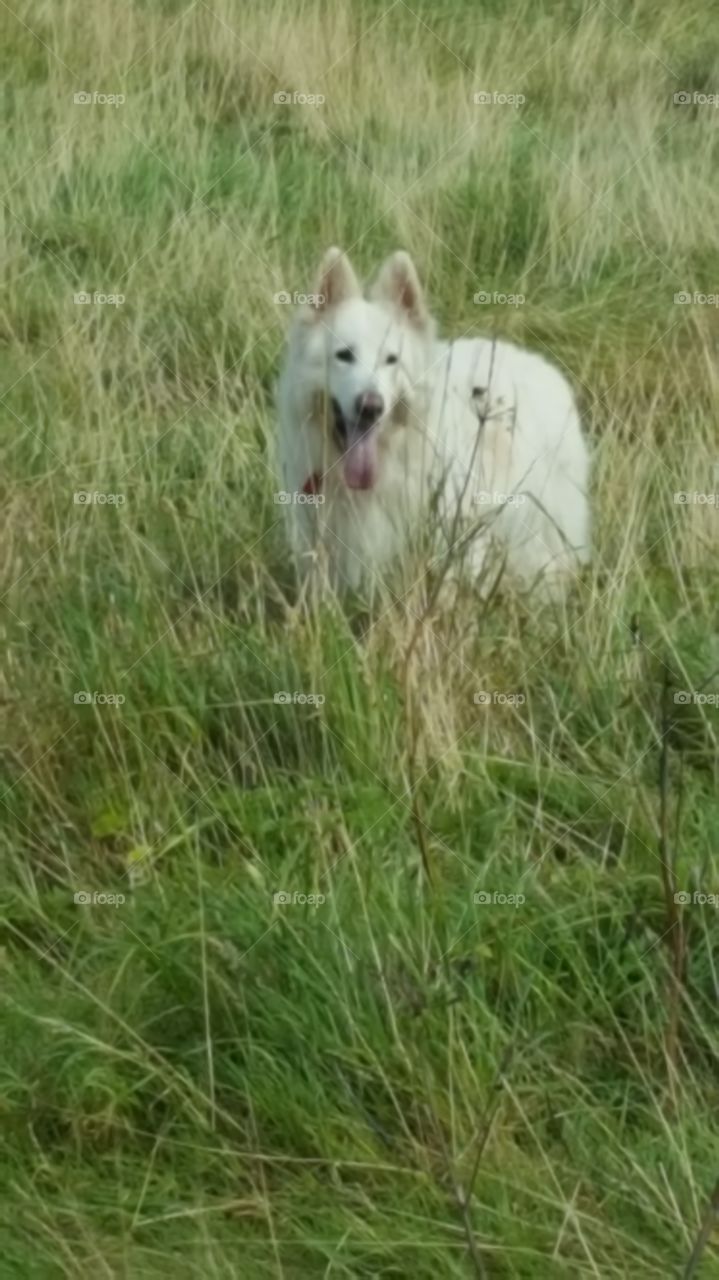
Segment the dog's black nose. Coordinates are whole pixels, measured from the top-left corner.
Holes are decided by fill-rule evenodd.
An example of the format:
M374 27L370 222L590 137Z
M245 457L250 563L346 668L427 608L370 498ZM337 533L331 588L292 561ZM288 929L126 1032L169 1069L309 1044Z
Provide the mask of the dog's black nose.
M382 396L374 392L367 392L358 396L355 401L355 409L358 421L365 427L369 428L377 422L384 412L384 402Z

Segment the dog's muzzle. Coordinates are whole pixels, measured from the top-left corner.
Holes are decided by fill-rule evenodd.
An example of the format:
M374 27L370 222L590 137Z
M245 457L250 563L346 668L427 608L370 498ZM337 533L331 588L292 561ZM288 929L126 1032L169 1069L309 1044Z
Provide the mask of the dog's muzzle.
M343 475L348 488L356 490L369 490L375 487L379 471L379 461L375 428L384 413L384 402L381 396L374 393L366 393L355 400L355 414L351 420L346 419L337 400L332 398L333 425L335 440L342 457Z

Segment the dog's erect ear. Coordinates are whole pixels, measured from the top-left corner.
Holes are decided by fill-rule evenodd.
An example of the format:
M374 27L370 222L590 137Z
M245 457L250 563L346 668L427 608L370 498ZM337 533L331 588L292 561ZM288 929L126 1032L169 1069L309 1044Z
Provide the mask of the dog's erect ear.
M430 318L415 266L409 254L403 251L397 251L389 256L381 267L371 292L373 300L387 303L399 309L417 329L427 329L430 324Z
M340 248L333 247L326 252L320 265L312 297L310 312L318 317L329 309L338 305L349 298L361 295L361 287L348 258Z

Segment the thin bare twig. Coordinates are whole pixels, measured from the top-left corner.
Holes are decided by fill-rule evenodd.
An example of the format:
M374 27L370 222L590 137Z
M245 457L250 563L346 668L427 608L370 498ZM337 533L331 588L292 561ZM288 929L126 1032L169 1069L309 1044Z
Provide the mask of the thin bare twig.
M711 1195L704 1219L685 1269L682 1274L682 1280L692 1280L696 1273L705 1249L714 1228L719 1221L719 1180L717 1180Z
M407 735L409 747L408 774L411 813L425 873L430 884L434 883L425 824L422 818L419 797L415 787L416 767L421 731L415 709L414 692L411 679L412 658L424 625L437 600L451 565L458 541L459 526L463 515L464 499L473 474L476 457L481 445L489 410L489 387L487 413L478 412L478 427L463 487L455 502L454 515L447 540L447 552L421 612L417 618L407 646L405 657L405 705L407 720ZM495 359L496 338L492 338L489 379L490 388ZM450 348L445 379L444 399L448 393L451 352ZM493 595L499 580L493 586Z
M667 927L665 931L670 957L670 974L668 998L669 1011L665 1039L665 1047L669 1073L670 1092L675 1103L680 1007L685 955L685 939L683 913L677 900L676 853L672 851L669 827L670 821L670 735L673 725L670 680L669 670L665 666L661 702L661 744L659 768L660 815L659 850Z

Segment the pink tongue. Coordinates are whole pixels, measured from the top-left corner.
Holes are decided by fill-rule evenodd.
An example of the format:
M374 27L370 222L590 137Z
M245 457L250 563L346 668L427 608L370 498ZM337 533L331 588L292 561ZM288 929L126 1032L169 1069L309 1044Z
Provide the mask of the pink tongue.
M345 482L350 489L366 490L370 489L376 484L378 469L378 460L376 442L373 434L369 434L352 442L343 456L343 465Z

